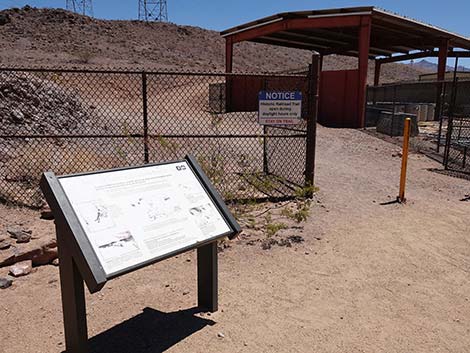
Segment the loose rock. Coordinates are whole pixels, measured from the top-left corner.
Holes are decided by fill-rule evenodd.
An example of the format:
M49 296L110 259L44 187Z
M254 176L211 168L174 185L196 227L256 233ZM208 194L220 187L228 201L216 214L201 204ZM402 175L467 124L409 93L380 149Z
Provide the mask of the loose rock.
M40 218L42 219L49 220L53 220L54 218L53 214L50 208L48 207L43 207L45 208L41 209L41 214Z
M25 230L17 228L8 228L7 231L10 235L10 237L16 239L18 244L19 243L26 243L30 241L32 232L31 230Z
M15 277L18 277L28 275L32 270L32 261L30 260L29 260L17 263L10 267L10 274Z
M17 247L11 247L11 248L0 252L0 267L9 266L15 263L31 259L34 266L50 264L55 259L58 257L57 244L56 240L51 234L51 236L38 239L35 240Z
M7 276L8 277L0 277L0 289L4 289L8 288L12 285L13 281L11 277Z
M4 250L9 248L11 245L9 241L9 238L5 236L1 236L0 234L0 250Z
M24 114L19 110L15 109L11 111L10 115L12 119L13 122L18 123L22 123L24 120Z
M0 241L0 250L4 250L8 249L11 245L8 241Z

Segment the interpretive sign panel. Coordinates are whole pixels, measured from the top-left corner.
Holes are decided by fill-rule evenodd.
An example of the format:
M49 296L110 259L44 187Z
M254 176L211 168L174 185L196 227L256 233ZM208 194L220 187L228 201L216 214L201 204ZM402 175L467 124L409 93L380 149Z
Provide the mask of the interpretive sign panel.
M64 328L67 352L87 352L87 325L83 282L92 293L100 291L108 280L191 249L197 248L197 262L198 306L212 312L218 311L218 290L217 239L227 236L232 238L242 230L193 156L186 156L185 160L57 177L51 172L44 173L40 185L54 216L58 243Z
M222 215L186 161L180 161L172 163L98 173L64 177L59 177L59 181L107 276L130 267L212 238L230 234L232 231Z
M298 91L288 92L277 92L259 91L259 110L258 114L259 124L264 125L286 125L299 124L301 120L302 93Z

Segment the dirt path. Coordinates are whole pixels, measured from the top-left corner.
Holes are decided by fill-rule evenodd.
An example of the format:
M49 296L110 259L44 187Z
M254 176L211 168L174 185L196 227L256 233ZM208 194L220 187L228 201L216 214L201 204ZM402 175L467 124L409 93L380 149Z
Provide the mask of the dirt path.
M357 131L319 128L316 183L320 188L318 196L321 204L313 208L311 218L302 233L305 242L292 248L278 247L265 251L258 247L235 243L220 255L220 311L212 315L195 313L195 258L193 253L163 262L110 282L99 295L88 296L89 332L95 352L218 352L468 352L470 345L470 202L459 201L470 193L470 182L428 171L440 166L421 155L411 155L407 205L379 205L396 198L400 159L393 156L398 147ZM0 353L20 352L60 352L64 349L57 267L46 266L27 277L17 280L12 288L0 291ZM12 217L27 217L29 212L8 210L2 206L0 215ZM36 221L36 227L53 231L50 223Z

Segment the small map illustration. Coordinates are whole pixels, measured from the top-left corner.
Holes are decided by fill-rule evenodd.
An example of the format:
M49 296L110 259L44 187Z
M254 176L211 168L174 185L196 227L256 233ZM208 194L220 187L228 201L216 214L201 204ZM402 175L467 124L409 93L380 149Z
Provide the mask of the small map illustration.
M96 232L104 230L109 228L114 227L115 224L110 215L108 207L104 204L98 201L94 201L81 204L78 210L81 217L84 222L87 229L91 232Z
M206 226L212 222L214 218L215 212L214 208L211 204L207 203L202 205L190 208L189 212L192 216L198 226L202 228Z
M132 207L139 211L142 215L146 216L149 222L156 222L163 221L167 219L172 217L172 215L181 211L181 207L177 205L175 201L171 196L167 195L158 195L154 194L152 195L139 197L136 201L131 203L131 207Z
M107 241L98 246L98 248L102 256L106 260L111 259L124 254L138 250L139 250L139 247L133 236L130 231L124 231L115 234L111 237L107 236Z

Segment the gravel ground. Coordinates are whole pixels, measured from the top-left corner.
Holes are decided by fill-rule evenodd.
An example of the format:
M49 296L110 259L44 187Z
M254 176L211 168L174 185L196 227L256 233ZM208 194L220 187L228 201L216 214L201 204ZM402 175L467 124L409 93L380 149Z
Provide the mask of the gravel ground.
M397 193L400 161L395 155L400 148L359 131L320 128L317 155L318 204L311 211L311 216L301 232L305 242L288 247L273 247L269 250L245 245L246 236L232 242L232 246L220 254L220 311L214 314L196 313L196 265L193 251L112 281L98 294L87 296L89 331L94 352L266 352L467 352L470 345L470 243L469 201L463 201L470 193L470 182L430 171L440 165L418 153L410 156L406 204L384 204L394 200ZM18 280L8 289L0 291L0 351L5 353L22 352L60 352L64 350L58 271L56 267L45 266ZM39 220L36 212L0 206L0 221L22 220L36 231L53 232L53 223ZM295 235L298 229L285 230Z

